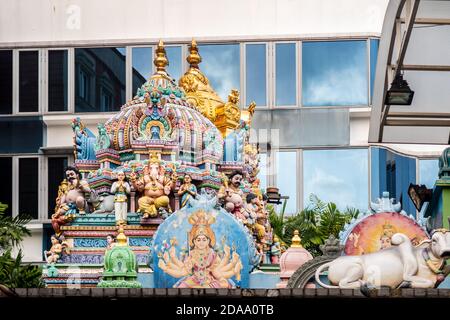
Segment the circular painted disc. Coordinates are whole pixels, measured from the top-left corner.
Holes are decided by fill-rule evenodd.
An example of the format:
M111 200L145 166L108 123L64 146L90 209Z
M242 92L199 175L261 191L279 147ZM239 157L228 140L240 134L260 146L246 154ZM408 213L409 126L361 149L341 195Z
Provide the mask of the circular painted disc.
M423 240L428 238L428 237L424 229L414 220L406 216L396 212L383 212L367 216L354 227L347 238L345 245L345 255L360 255L375 252L390 247L390 240L393 234L398 233L402 233L406 235L410 238L413 245L417 245Z

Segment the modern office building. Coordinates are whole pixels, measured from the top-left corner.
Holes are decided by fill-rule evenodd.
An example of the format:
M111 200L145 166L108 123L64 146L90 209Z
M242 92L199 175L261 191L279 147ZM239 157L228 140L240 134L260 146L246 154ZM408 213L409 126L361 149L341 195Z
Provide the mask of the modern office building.
M107 121L128 100L153 72L153 56L157 42L161 39L165 42L169 62L168 73L177 80L187 69L188 44L195 38L202 58L200 66L223 101L232 87L239 90L241 108L256 102L252 139L259 143L261 154L261 180L263 186L277 185L283 195L289 196L287 211L290 215L309 205L310 194L315 194L322 200L335 202L342 209L348 206L367 211L370 203L386 191L400 202L405 211L414 216L420 216L407 194L409 183L425 184L431 189L438 174L438 157L449 142L449 68L450 2L441 1L385 0L328 0L226 1L194 0L178 1L112 0L107 2L82 0L64 1L21 0L15 1L0 0L0 202L8 204L7 214L15 216L22 212L32 216L32 236L24 241L26 261L43 262L42 253L53 231L49 223L55 204L57 188L63 177L65 167L73 161L71 120L78 117L94 132L98 123ZM402 71L415 95L411 106L386 107L383 100L396 73Z

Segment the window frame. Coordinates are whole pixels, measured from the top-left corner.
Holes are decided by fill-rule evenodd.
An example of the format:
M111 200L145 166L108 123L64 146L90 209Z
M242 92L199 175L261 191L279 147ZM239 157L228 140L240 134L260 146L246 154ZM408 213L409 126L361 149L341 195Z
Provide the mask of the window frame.
M292 109L298 109L301 105L301 85L300 81L301 77L301 41L273 41L272 46L272 75L269 77L272 79L272 83L269 88L272 88L272 97L270 105L271 109L281 110ZM295 86L296 92L295 105L276 105L277 94L276 89L277 85L276 70L277 59L276 50L277 44L295 44L295 60L296 64L295 73Z
M44 68L43 55L43 48L25 48L23 49L15 49L13 52L13 114L3 116L32 116L41 115L43 112L43 95L42 90L45 77L43 66ZM20 52L28 52L31 51L37 51L38 55L38 100L37 111L28 112L20 111Z
M300 100L299 102L300 108L311 108L334 109L349 109L364 110L364 108L371 108L370 89L370 50L369 52L370 44L370 38L378 39L377 38L368 36L363 37L359 38L360 37L353 38L349 36L346 38L338 38L316 39L302 39L300 42L300 48L299 63L301 66L299 75L301 84L300 87L301 92L300 95ZM365 41L366 51L366 75L367 87L366 91L367 97L367 104L343 105L324 105L304 106L303 101L303 43L318 42L349 42L352 41Z
M20 187L19 182L20 178L19 165L19 160L22 159L31 158L38 159L38 199L37 209L38 211L38 218L30 221L31 224L42 223L45 218L43 214L42 206L45 201L43 191L45 187L44 182L45 175L43 174L47 174L44 165L43 156L38 154L23 154L19 155L10 155L13 159L13 177L12 190L13 194L12 201L12 217L16 217L20 214L19 209L19 199Z
M271 41L264 41L246 42L241 42L242 47L241 52L241 67L243 68L242 72L243 80L243 84L241 81L241 91L240 96L243 103L243 108L248 107L251 101L247 101L247 63L246 59L247 49L247 45L256 45L261 44L265 45L265 56L266 60L265 73L266 103L265 105L256 105L256 109L270 109L272 97L271 96L271 89L273 81L271 79L271 73L273 63L271 57L270 53Z
M66 115L75 113L74 109L75 99L74 95L75 91L75 81L74 68L75 64L74 57L74 48L64 47L56 47L54 48L47 48L43 49L43 66L42 70L43 74L42 93L43 97L43 115L54 115L61 114ZM48 94L49 84L49 76L48 72L49 62L49 51L61 51L63 50L67 51L67 111L49 111L49 98Z

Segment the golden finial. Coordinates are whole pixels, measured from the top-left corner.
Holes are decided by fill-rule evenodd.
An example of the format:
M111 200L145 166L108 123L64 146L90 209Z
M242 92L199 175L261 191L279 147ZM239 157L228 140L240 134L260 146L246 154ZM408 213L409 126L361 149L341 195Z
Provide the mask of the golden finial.
M295 230L294 233L294 235L292 239L291 246L289 247L294 248L303 248L303 246L301 244L301 239L299 235L299 231L297 230Z
M118 247L119 246L127 246L127 238L125 234L124 233L123 224L119 225L119 228L117 237L116 238Z
M166 73L165 67L169 65L169 62L167 58L166 53L163 42L164 41L160 40L155 51L156 56L154 60L154 65L156 66L158 74L159 73Z
M201 56L199 54L197 44L194 38L192 41L189 49L190 51L190 53L186 59L188 63L189 63L191 68L197 68L198 70L198 65L202 60Z

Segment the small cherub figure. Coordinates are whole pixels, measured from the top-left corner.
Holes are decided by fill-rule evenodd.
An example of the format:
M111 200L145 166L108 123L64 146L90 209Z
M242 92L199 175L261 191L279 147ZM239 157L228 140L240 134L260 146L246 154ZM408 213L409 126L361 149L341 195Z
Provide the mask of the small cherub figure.
M57 262L61 256L63 252L68 253L68 246L64 239L62 236L58 239L56 235L51 235L51 240L52 246L49 251L44 251L44 253L46 260L48 264L53 264Z
M114 235L112 234L108 234L106 240L107 238L107 245L106 250L111 250L116 244L116 239Z

